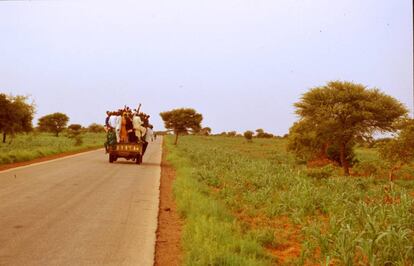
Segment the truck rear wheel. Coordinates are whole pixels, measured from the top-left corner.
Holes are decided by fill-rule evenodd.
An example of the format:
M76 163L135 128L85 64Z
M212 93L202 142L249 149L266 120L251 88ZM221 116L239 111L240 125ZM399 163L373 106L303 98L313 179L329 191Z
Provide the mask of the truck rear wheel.
M140 154L139 153L136 157L136 161L135 159L136 163L137 164L141 164L142 162L142 155Z

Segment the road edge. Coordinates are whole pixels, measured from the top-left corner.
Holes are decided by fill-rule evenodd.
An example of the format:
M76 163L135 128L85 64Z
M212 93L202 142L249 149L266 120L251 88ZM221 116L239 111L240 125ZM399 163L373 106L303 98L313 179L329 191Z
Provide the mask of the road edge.
M181 242L182 228L184 223L178 214L173 191L173 185L176 178L176 171L166 159L168 151L163 140L160 185L160 196L156 237L154 260L154 266L178 266L182 264L182 256L183 252Z

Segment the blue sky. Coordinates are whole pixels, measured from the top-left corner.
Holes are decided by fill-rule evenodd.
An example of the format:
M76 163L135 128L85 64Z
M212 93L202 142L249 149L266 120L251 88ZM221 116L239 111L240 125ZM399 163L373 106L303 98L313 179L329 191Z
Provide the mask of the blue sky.
M125 105L134 106L142 102L142 110L150 114L156 130L164 128L158 112L180 107L193 107L204 115L203 126L209 126L216 132L235 130L240 132L262 128L277 135L285 134L296 119L293 105L308 88L322 85L331 80L348 80L379 88L412 108L413 79L412 12L411 1L395 0L343 0L217 1L99 1L0 1L0 92L16 94L30 94L37 104L37 117L57 111L67 113L73 123L89 124L93 122L103 123L105 112Z

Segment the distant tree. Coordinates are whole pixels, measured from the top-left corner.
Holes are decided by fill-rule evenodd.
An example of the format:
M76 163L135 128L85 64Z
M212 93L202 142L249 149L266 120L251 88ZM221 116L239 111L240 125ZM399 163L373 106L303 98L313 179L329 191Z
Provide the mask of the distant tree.
M79 124L72 124L68 126L68 129L74 131L78 131L80 132L82 128L83 127Z
M351 146L360 139L370 138L374 132L385 132L395 130L394 122L407 114L407 110L402 104L392 97L384 94L377 89L368 89L362 85L349 82L333 81L322 87L315 87L303 95L300 102L295 103L296 113L300 116L300 120L290 129L289 135L294 135L289 137L290 141L299 142L300 137L304 137L301 141L303 145L317 145L309 148L315 150L322 149L325 144L338 146L340 160L345 175L349 175L349 169L350 163L347 159L347 146ZM298 149L298 146L292 145Z
M65 129L67 124L69 120L69 117L65 114L57 112L57 113L50 114L45 116L41 117L38 122L38 126L40 131L53 132L57 138L61 132Z
M11 135L13 137L16 133L25 132L29 132L33 130L32 122L35 111L35 107L34 103L27 103L28 97L24 96L8 96L4 94L0 94L0 131L3 135L3 143L5 143L7 135Z
M194 109L188 108L182 108L160 113L160 115L164 122L166 128L172 130L176 136L174 144L176 145L178 141L178 135L188 134L189 130L191 130L194 132L198 132L201 128L201 123L203 118L201 114L197 113Z
M82 130L82 126L79 124L72 124L68 126L68 130L67 133L68 138L76 140L75 141L75 146L79 146L83 143L82 134L81 136Z
M272 138L274 135L270 133L266 133L263 129L259 128L261 129L257 129L256 132L257 133L256 136L258 138Z
M227 133L227 136L230 137L234 137L238 134L237 133L236 131L231 131Z
M244 136L247 141L252 141L253 136L254 132L253 132L249 130L244 132Z
M404 166L414 161L414 119L406 119L400 126L400 131L396 137L385 142L379 147L380 155L389 165L389 180L392 181L394 180L394 173L400 169Z
M88 126L87 130L92 133L98 133L106 131L104 130L104 126L101 125L96 123L93 123Z
M201 129L198 133L201 135L208 136L210 135L212 130L211 129L210 127L205 127Z
M265 131L262 129L260 128L255 130L258 136L258 134L263 134Z

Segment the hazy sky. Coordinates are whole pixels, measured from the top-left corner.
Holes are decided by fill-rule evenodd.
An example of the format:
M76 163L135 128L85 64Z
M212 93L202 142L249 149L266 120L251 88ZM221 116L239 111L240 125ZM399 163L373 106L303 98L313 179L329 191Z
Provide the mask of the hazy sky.
M132 107L141 102L143 111L152 116L152 122L157 129L164 128L158 112L180 107L193 107L204 115L203 125L211 127L214 132L234 130L241 132L261 128L280 135L286 133L295 119L293 104L309 89L335 79L352 81L379 88L412 108L412 0L291 0L247 1L216 0L160 1L68 1L55 1L0 1L0 92L19 94L30 94L37 104L37 117L59 111L69 115L72 123L87 125L93 122L103 123L106 110L114 110L126 104Z

